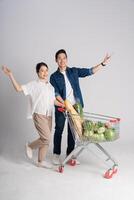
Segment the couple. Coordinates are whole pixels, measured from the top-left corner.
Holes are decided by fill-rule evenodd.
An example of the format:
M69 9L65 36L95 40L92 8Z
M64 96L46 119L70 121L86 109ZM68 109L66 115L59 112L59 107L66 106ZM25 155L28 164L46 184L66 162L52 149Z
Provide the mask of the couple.
M60 165L61 143L62 135L65 123L65 118L63 113L58 110L58 106L64 108L64 100L68 99L71 103L73 105L78 102L81 103L82 107L84 106L80 87L79 83L79 79L94 74L106 65L108 60L110 59L110 56L107 54L101 63L91 68L79 68L73 67L71 68L67 66L68 57L66 51L63 49L58 50L55 55L55 60L59 68L50 76L50 83L48 80L48 72L49 70L47 64L43 62L36 64L36 72L38 76L38 80L33 81L28 83L24 85L20 85L15 79L10 69L4 66L2 68L5 74L8 75L14 87L17 92L23 92L24 94L29 96L29 107L28 118L32 118L36 129L39 135L38 139L30 143L26 143L26 153L29 158L32 159L34 149L38 149L38 159L37 166L42 167L48 168L52 168L51 163L48 163L45 159L49 145L51 136L52 118L52 111L55 104L55 128L54 139L53 160L53 164ZM68 123L68 129L67 148L66 155L69 155L75 147L75 143Z

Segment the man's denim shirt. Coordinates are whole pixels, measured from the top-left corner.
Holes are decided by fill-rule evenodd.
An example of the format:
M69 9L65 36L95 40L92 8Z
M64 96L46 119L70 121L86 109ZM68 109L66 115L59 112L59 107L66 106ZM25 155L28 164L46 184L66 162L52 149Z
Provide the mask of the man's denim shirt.
M82 107L84 106L82 95L79 83L79 78L81 78L92 75L93 73L93 68L81 68L71 67L73 68L67 67L66 72L66 74L68 78L73 89L75 99L77 100L75 101L81 103ZM64 101L66 98L66 90L64 76L60 71L58 67L58 70L51 75L50 78L50 82L53 86L55 89L55 96L61 96L63 99Z

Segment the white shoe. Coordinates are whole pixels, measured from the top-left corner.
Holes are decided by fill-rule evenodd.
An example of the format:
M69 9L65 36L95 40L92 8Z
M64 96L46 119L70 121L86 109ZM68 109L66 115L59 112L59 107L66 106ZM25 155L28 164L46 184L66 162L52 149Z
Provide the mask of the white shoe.
M53 160L52 161L54 165L60 165L61 164L60 160L60 156L58 154L54 154L53 156Z
M37 167L47 168L48 169L52 169L53 167L54 166L50 163L46 161L41 161L43 162L38 162L37 165Z
M27 142L25 146L26 150L26 154L29 159L32 159L33 155L33 152L31 148L30 148L28 143Z

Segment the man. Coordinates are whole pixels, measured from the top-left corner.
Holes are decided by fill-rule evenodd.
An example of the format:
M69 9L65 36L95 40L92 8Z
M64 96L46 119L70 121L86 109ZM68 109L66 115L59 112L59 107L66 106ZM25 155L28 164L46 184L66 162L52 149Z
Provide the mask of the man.
M82 106L83 107L84 105L80 87L79 82L79 78L83 78L90 75L94 74L105 66L110 58L111 57L107 54L101 63L91 68L79 68L73 67L71 68L67 66L67 54L65 50L64 49L60 49L60 50L56 52L55 57L58 67L57 71L56 71L51 75L50 80L51 83L55 89L55 93L56 99L62 103L63 103L65 99L68 99L72 104L73 105L77 102L79 102ZM60 162L61 147L61 143L62 135L65 123L65 118L63 113L59 111L57 105L55 108L55 128L54 139L53 160L53 164L59 164ZM70 128L69 123L68 126L68 131L67 146L66 155L70 154L74 148L75 144Z

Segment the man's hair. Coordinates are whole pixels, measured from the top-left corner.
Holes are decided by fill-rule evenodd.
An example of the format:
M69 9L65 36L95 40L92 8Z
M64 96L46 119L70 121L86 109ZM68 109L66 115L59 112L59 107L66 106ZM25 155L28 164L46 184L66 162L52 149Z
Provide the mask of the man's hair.
M67 54L65 50L63 49L61 49L57 51L55 55L55 60L57 60L59 54L64 53L67 59Z
M38 74L41 67L43 66L47 67L48 70L48 67L46 63L42 62L40 64L39 62L36 66L36 73Z

